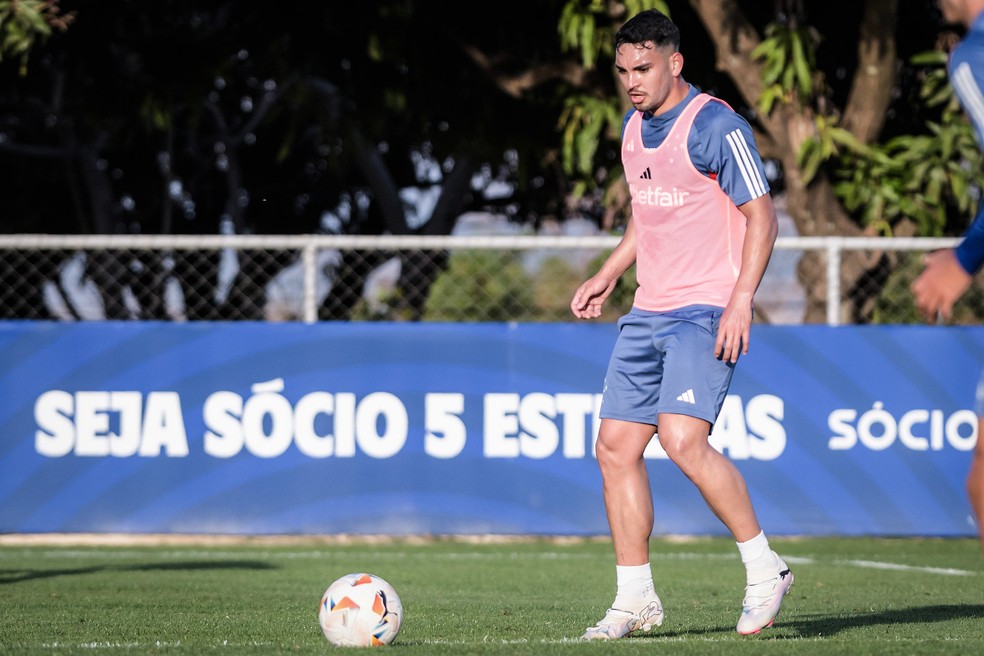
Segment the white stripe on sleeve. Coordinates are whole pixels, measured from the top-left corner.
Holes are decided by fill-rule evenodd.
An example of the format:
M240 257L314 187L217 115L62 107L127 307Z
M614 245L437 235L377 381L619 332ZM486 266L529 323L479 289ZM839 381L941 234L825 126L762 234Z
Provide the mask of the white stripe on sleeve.
M740 171L752 198L757 198L766 194L766 187L759 170L755 165L753 157L742 132L737 129L729 133L726 137Z
M952 83L964 108L971 119L980 138L984 138L984 97L972 71L970 64L966 62L961 62L952 75Z

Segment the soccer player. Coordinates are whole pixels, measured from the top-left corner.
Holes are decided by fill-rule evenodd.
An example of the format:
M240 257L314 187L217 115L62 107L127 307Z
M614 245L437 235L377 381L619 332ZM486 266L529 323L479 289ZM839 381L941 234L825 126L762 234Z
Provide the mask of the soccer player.
M915 304L929 322L940 318L949 319L955 302L969 288L973 277L984 265L984 204L982 204L958 247L930 253L923 258L925 268L912 285ZM951 54L948 67L951 83L961 105L972 122L979 145L984 148L984 15L984 0L940 0L939 4L945 20L966 27L967 33ZM978 436L966 482L968 496L976 517L982 549L984 549L984 421L984 373L976 391L976 412L978 416Z
M700 92L683 79L679 30L665 14L646 10L625 23L615 35L616 72L634 107L625 117L622 138L622 163L632 196L632 216L619 243L596 274L577 288L570 306L575 317L596 318L619 278L635 263L638 285L632 310L619 320L619 331L605 379L596 452L603 479L603 493L616 559L616 596L606 615L583 635L583 639L615 639L663 624L664 611L654 585L649 559L649 539L654 526L654 507L643 452L655 434L669 457L696 486L710 508L733 535L746 571L746 588L736 631L751 635L772 624L794 579L787 565L774 553L757 519L744 479L732 462L709 444L709 434L722 406L739 356L748 352L754 297L770 258L779 229L762 164L749 124L725 103Z

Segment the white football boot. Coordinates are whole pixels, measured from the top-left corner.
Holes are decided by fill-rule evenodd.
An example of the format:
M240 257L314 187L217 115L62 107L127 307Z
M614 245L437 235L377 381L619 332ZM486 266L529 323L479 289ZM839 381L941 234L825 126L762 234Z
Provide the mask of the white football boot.
M773 575L755 584L747 584L741 612L737 625L737 632L742 635L757 634L764 628L770 627L779 613L784 596L789 593L791 587L794 583L794 576L784 561L777 554L778 568ZM758 572L754 577L750 572L748 580L759 580Z
M588 628L581 640L612 640L622 638L636 631L646 631L662 625L664 620L664 612L660 601L657 597L638 612L625 611L613 608L608 609L606 615L594 626Z

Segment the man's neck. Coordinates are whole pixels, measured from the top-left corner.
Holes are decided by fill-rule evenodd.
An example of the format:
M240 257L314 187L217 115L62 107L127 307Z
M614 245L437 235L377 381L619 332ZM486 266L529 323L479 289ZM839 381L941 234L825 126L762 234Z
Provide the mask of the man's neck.
M657 111L652 113L656 116L664 114L670 111L686 98L690 89L690 85L681 77L677 78L671 91L666 100Z

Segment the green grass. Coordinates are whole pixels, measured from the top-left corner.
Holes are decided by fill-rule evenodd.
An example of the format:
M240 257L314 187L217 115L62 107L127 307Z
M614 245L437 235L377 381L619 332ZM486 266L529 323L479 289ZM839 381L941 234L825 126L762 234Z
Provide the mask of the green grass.
M322 592L338 575L367 570L389 580L400 594L406 611L402 631L387 653L399 655L700 654L906 654L984 654L984 562L976 540L858 539L772 539L773 544L794 570L796 583L775 626L757 636L743 637L734 632L744 581L734 542L719 537L653 542L651 552L656 585L667 611L663 628L613 643L583 643L573 640L603 614L614 593L614 561L608 540L325 540L297 538L283 543L262 539L215 545L193 542L164 545L59 545L0 540L0 654L309 654L352 653L330 646L321 635L315 616Z

